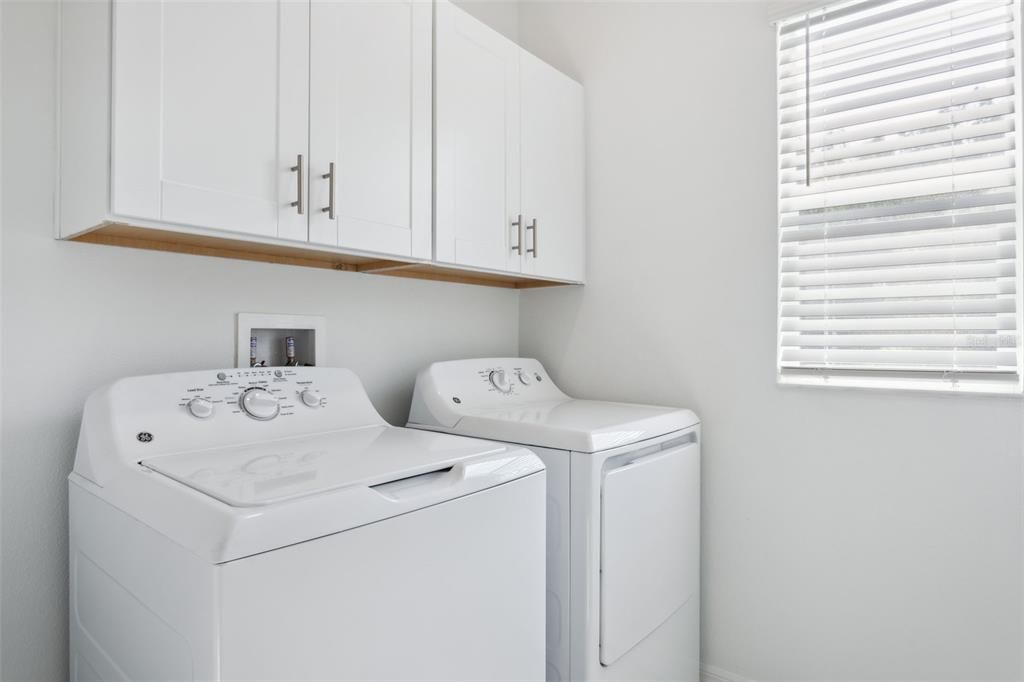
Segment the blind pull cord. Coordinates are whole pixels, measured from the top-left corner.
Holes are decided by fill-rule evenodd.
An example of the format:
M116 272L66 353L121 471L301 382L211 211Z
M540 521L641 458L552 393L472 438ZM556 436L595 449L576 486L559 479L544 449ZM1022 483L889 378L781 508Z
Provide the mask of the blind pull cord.
M805 123L804 127L805 137L805 183L808 188L811 184L811 157L810 134L810 18L810 14L805 14L805 75Z

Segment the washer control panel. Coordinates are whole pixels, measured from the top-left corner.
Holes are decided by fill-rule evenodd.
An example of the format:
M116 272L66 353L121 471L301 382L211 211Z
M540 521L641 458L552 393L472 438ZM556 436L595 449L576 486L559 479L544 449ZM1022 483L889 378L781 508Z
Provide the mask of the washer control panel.
M304 376L309 370L293 368L260 368L248 370L242 369L211 372L201 384L184 387L178 404L192 417L199 420L212 420L231 415L240 415L256 421L269 421L282 417L293 417L301 414L303 410L320 410L328 405L327 391L323 391L314 377Z
M247 446L258 443L361 428L386 428L387 424L373 406L356 374L344 368L283 367L279 368L226 369L175 373L123 378L97 390L88 398L83 419L83 436L103 445L97 449L103 462L120 461L132 466L152 457L183 452ZM112 472L92 456L75 470L99 484Z

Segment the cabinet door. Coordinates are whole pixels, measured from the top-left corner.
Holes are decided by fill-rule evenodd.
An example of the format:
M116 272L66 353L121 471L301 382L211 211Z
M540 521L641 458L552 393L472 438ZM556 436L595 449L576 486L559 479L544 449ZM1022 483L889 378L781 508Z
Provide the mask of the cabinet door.
M308 5L287 0L257 2L206 0L193 2L114 0L113 43L112 211L115 215L300 240L307 239L307 220L292 203L298 200L299 172L294 169L299 155L306 155L308 144Z
M584 280L584 129L583 90L581 85L524 50L521 63L522 111L522 207L525 226L524 272L540 276L577 281Z
M512 225L520 211L519 142L519 47L447 1L437 2L435 103L436 167L436 190L435 257L439 261L512 272L520 271L519 241L521 233Z
M430 3L419 0L334 0L312 2L310 58L311 77L310 120L311 191L310 241L387 254L428 258L431 254L431 66L432 12Z

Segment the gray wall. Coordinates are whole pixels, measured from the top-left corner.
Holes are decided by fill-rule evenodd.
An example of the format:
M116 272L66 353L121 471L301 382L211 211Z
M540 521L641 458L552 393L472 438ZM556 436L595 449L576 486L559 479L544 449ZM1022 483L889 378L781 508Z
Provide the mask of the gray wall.
M719 2L524 2L520 16L520 42L582 80L587 90L589 277L586 288L527 292L521 298L520 351L543 360L564 390L583 396L692 406L704 419L703 632L705 661L713 667L758 680L1008 680L1021 678L1021 479L1022 405L1019 399L777 387L775 380L775 184L774 37L765 3Z
M404 423L416 370L429 361L481 355L515 355L517 347L517 293L504 290L59 242L53 239L55 5L48 1L4 2L2 45L3 196L2 311L3 315L2 568L2 680L66 680L66 476L71 468L83 400L92 389L119 376L234 365L235 312L284 312L327 316L331 364L350 367L362 378L376 407L393 423Z

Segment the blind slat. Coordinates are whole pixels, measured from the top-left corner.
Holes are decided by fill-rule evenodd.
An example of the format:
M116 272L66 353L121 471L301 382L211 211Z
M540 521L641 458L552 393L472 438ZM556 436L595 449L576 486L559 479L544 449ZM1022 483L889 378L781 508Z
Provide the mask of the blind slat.
M879 299L868 301L845 301L785 303L782 307L782 313L785 318L835 317L862 318L888 316L910 317L926 315L935 316L961 315L991 315L1015 312L1015 298L1011 296L997 297L991 295L977 298L936 298L913 300L903 300Z
M816 209L795 213L782 213L781 227L805 226L898 216L909 216L957 210L965 210L982 208L1011 207L1009 215L1013 215L1012 208L1015 203L1016 193L1009 188L986 192L953 192L909 198L898 205L883 203L866 203L858 206L846 207L841 206Z
M837 320L833 318L787 319L782 325L782 332L804 331L813 332L848 332L852 331L875 332L925 331L936 333L947 332L953 328L967 332L1016 331L1014 316L972 315L941 316L845 318Z
M954 351L945 350L859 349L847 349L783 348L782 353L782 364L792 363L796 366L821 366L825 364L832 366L861 366L866 369L878 367L911 369L916 368L938 370L962 367L987 368L995 370L1017 369L1017 351L991 350L984 349L970 350L962 349Z
M933 333L891 333L887 334L869 333L846 333L842 334L808 333L784 334L782 338L782 347L807 348L865 348L913 349L984 350L1014 348L1016 344L1016 335L1012 333L975 332L953 334Z
M834 272L838 274L846 270L860 270L890 265L897 266L949 263L969 263L977 261L1007 260L1012 262L1015 257L1017 248L1014 241L993 243L949 246L936 246L907 250L903 249L864 251L848 255L831 255L816 257L804 257L784 258L781 269L783 273L810 272Z
M853 285L811 289L784 287L781 291L781 301L832 301L855 300L886 300L895 298L978 296L995 296L1001 294L1015 294L1015 284L1012 278L987 281L950 281L904 284L868 285Z

